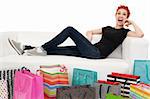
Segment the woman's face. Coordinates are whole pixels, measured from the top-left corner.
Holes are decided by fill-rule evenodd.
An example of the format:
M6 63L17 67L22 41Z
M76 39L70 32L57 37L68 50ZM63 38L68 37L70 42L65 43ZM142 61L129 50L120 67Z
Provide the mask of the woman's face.
M126 10L124 9L119 9L116 13L115 18L116 16L116 25L120 26L124 26L125 23L128 18L127 19L127 14L128 14Z

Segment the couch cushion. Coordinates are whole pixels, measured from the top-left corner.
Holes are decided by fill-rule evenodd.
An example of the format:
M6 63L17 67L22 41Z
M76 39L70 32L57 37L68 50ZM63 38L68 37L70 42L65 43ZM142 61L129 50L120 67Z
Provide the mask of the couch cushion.
M71 78L72 74L72 72L73 68L77 68L93 70L98 72L98 79L106 79L106 75L109 73L114 72L128 73L129 71L129 66L124 60L120 59L106 58L108 59L89 59L76 57L70 56L51 55L45 56L28 56L10 55L12 56L7 56L2 58L2 66L0 66L0 70L3 69L13 68L17 67L26 66L30 69L32 70L30 71L36 72L36 70L40 68L38 67L41 65L47 65L62 64L66 65L69 70L70 74L69 78Z

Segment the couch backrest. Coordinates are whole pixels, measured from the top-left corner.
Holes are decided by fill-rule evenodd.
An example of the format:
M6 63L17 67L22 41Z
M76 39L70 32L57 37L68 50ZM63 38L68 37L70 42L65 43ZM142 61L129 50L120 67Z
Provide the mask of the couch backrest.
M8 37L12 39L17 40L17 36L16 33L6 32L1 32L0 35L0 57L5 56L12 54L16 54L16 52L14 50L14 48L13 50L9 43L8 41Z
M15 39L23 44L28 45L39 46L50 40L58 34L59 33L45 32L10 32L8 33L11 37L11 38ZM114 58L122 58L122 53L121 55L122 51L121 46L120 46L114 51L113 52L113 53L109 55L109 57ZM60 45L60 46L75 45L73 41L69 38L65 41L65 42ZM100 35L96 35L98 36L94 36L92 42L93 43L95 43L99 41L101 37Z

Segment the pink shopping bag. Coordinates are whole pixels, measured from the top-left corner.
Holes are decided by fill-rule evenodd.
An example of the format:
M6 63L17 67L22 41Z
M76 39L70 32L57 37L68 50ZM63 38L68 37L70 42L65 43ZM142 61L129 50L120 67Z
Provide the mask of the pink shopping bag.
M14 86L14 99L44 99L43 83L43 79L41 77L31 73L29 71L23 70L22 71L18 71L15 73Z

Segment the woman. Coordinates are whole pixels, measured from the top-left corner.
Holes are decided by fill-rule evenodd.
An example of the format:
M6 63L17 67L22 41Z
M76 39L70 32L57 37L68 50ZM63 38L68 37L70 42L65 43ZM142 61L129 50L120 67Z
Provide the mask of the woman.
M9 41L12 46L19 54L23 54L24 52L29 55L66 55L82 57L86 58L99 59L105 58L111 53L123 42L126 37L126 36L137 37L143 37L144 33L142 31L133 21L129 20L128 19L130 15L130 12L127 6L122 5L117 8L115 16L116 18L116 23L115 27L107 26L100 29L93 30L89 31L88 30L86 34L88 38L89 39L86 38L80 33L75 29L72 27L68 27L66 28L59 34L54 38L48 42L44 44L40 47L25 46L24 50L20 48L19 43L9 39ZM58 45L64 42L69 36L72 40L73 40L76 45L77 46L72 46L58 47ZM96 34L102 34L102 38L101 39L98 43L94 44L91 43L92 39L92 36ZM123 27L131 25L133 26L135 31L131 31L128 29L126 29Z

